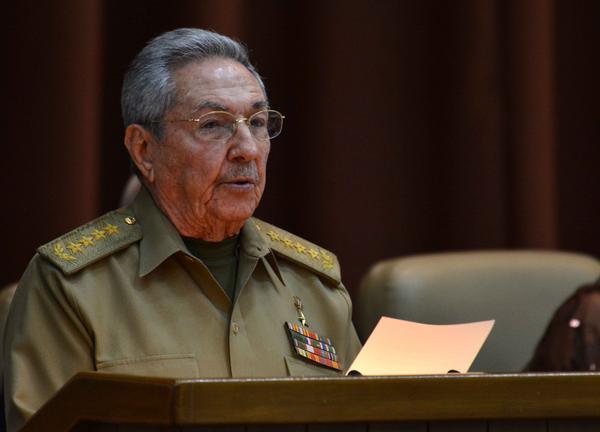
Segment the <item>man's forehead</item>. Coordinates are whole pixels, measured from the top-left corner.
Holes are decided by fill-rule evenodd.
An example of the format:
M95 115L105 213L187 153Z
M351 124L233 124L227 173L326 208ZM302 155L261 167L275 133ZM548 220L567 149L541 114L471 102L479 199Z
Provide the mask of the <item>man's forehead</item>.
M262 88L257 79L245 66L231 59L217 58L212 58L197 62L193 62L183 66L174 72L174 78L177 86L178 102L185 106L187 110L200 111L205 109L222 110L227 111L252 108L262 108L268 105Z

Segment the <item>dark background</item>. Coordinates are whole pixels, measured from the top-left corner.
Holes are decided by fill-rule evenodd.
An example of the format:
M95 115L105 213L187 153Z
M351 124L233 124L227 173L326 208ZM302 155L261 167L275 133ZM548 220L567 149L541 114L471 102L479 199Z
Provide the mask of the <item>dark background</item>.
M1 283L17 280L36 247L117 206L128 172L128 160L122 141L119 97L122 75L129 61L150 37L180 26L207 27L242 40L250 47L252 58L266 82L273 107L286 114L284 134L273 143L266 192L257 215L338 253L350 293L355 293L362 274L377 260L406 254L474 248L536 248L565 249L600 255L600 202L595 191L600 179L600 82L600 2L591 0L467 0L445 1L341 0L337 1L225 0L154 1L144 0L49 0L33 2L11 2L3 6L5 35L3 78L5 108L0 176L5 192L0 223L2 240Z

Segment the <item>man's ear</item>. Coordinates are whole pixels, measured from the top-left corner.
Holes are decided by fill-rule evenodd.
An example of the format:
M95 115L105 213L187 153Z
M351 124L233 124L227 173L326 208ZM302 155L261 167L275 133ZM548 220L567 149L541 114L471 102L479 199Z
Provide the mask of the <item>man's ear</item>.
M152 133L142 126L137 124L131 124L125 129L124 144L128 151L133 162L139 171L149 183L154 183L153 150L156 143L156 139Z

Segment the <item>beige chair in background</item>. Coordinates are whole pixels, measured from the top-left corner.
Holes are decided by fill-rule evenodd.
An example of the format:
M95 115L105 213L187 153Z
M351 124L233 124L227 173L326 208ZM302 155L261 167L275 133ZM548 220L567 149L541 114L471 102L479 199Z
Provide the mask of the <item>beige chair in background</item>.
M470 371L499 372L518 372L525 367L555 310L579 285L595 281L600 275L600 262L592 257L580 254L555 251L472 251L442 253L404 257L382 261L371 268L361 283L356 304L355 325L364 342L382 315L430 324L447 324L496 319L495 326Z

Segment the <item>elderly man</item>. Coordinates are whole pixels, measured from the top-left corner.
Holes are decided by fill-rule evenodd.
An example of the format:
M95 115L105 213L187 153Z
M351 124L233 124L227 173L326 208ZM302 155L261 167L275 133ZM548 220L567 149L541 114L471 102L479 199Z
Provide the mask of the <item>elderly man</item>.
M283 116L271 109L261 80L241 45L222 35L196 29L178 29L155 38L137 55L125 77L122 95L122 108L126 129L124 142L144 187L131 206L113 211L39 248L23 276L14 299L7 324L5 357L5 392L9 429L16 429L79 370L170 377L259 377L340 374L361 348L351 321L351 301L341 282L337 257L318 246L252 217L265 187L265 173L271 140L281 133Z

